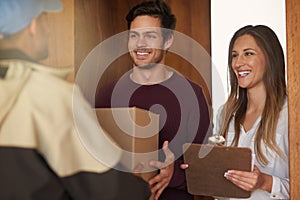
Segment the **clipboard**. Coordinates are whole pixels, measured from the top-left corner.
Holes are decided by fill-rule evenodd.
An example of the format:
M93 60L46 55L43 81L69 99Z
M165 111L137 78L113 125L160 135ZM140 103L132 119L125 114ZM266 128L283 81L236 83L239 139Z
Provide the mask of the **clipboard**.
M183 145L184 159L185 163L189 164L189 168L185 169L188 192L193 195L214 196L224 197L241 198L246 198L250 197L251 193L240 188L235 185L224 177L224 173L232 169L240 170L245 171L251 171L251 167L252 153L250 148L238 147L232 147L218 146L206 144L195 144L187 143Z

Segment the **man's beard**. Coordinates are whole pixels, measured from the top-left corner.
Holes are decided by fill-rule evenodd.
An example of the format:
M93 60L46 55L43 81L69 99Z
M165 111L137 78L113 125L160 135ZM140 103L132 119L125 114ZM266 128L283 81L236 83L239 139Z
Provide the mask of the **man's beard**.
M158 63L150 63L146 64L138 65L135 63L134 62L134 66L139 68L140 69L148 70L156 66Z

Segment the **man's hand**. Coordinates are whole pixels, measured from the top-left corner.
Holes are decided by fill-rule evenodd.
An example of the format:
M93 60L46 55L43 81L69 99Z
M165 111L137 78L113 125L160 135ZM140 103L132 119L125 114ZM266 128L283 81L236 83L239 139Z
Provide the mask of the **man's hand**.
M165 141L163 145L163 150L165 154L166 157L164 162L163 163L158 161L151 161L149 164L152 166L160 169L160 174L157 175L151 179L148 182L152 188L151 187L151 191L154 195L154 199L157 200L160 196L163 191L168 185L173 175L174 171L174 165L175 157L173 153L168 147L168 141Z

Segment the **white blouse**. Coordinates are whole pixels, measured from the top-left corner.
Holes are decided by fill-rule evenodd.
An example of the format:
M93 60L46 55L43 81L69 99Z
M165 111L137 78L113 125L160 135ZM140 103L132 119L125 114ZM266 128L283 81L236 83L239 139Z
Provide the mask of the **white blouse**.
M263 190L256 190L252 192L251 197L245 199L254 200L277 199L289 199L289 155L288 132L288 111L287 100L286 100L282 109L280 115L276 131L276 141L280 150L283 152L284 159L278 156L275 152L271 150L266 147L262 149L264 154L267 158L269 162L267 166L260 165L255 156L255 160L252 161L259 169L262 172L273 176L273 180L272 189L271 193ZM240 131L240 135L238 145L240 147L250 147L254 155L254 140L256 132L258 128L261 117L259 117L256 121L250 131L246 132L241 124ZM231 144L234 137L234 117L230 122L226 144L228 146ZM218 110L216 128L217 134L220 129L220 114L223 106ZM229 200L233 200L236 198L218 198L216 199Z

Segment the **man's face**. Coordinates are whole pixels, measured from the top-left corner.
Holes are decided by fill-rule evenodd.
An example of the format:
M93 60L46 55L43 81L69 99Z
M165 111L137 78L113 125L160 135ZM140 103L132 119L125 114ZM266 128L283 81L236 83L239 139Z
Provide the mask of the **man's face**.
M154 17L148 16L138 16L132 21L129 32L129 36L128 47L129 51L134 63L134 66L141 67L146 67L148 68L157 64L163 64L165 55L164 45L164 41L162 36L162 32L160 19Z
M36 50L35 59L38 60L42 60L47 58L48 56L49 38L48 18L48 17L46 13L42 13L37 19L37 24L35 33L36 38L36 42L35 47L36 45Z

